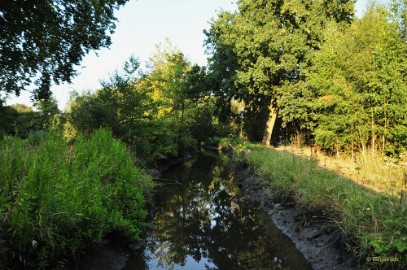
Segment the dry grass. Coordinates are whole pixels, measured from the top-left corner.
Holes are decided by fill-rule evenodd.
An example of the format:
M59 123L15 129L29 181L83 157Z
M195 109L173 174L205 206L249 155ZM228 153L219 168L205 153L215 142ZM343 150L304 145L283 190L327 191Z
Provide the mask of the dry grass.
M353 158L345 155L337 157L338 156L331 157L324 154L325 153L318 152L317 154L313 153L313 158L316 158L319 166L335 172L352 180L358 184L378 192L382 192L392 196L400 197L402 193L406 192L406 180L407 167L405 163L401 162L397 162L393 159L389 159L385 160L382 156L377 155L373 157L370 155L363 156L359 155ZM279 146L276 150L289 152L302 157L311 158L311 148L309 147L300 148L296 146Z
M255 173L271 183L270 193L282 198L286 197L295 201L300 210L333 222L343 234L347 247L356 255L360 267L368 269L407 269L407 202L401 203L398 197L388 195L387 192L376 192L377 189L387 189L388 193L395 192L386 188L392 185L387 183L389 178L402 181L403 173L402 167L388 166L385 161L365 159L363 163L339 158L330 158L319 155L319 165L316 158L304 157L307 149L286 148L277 150L257 145L248 145L251 154L244 156L247 163L254 169ZM393 264L377 263L368 262L370 257L397 258L398 262ZM401 172L401 178L397 178L397 172ZM350 177L345 174L352 174L354 181ZM386 164L389 168L383 169ZM365 188L366 185L373 188ZM396 185L393 189L398 189ZM297 154L293 154L296 150Z

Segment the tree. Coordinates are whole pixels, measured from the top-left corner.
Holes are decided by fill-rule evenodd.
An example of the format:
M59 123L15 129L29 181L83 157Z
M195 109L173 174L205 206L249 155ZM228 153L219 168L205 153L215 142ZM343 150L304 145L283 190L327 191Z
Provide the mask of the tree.
M118 71L114 72L108 81L102 82L102 88L93 93L86 93L82 95L72 95L69 108L68 117L68 122L77 130L86 135L89 135L99 128L107 128L111 129L114 135L129 144L135 143L136 137L142 136L142 123L144 116L144 106L148 99L145 93L136 91L136 84L138 79L135 75L139 67L139 62L133 55L123 66L124 73L122 74Z
M212 135L213 131L211 113L212 105L210 100L206 98L207 93L205 68L195 65L191 65L182 52L175 48L169 43L164 47L158 46L155 53L148 63L149 69L147 73L140 81L137 87L141 91L148 93L154 104L146 113L152 117L152 123L157 123L156 129L152 130L153 134L157 132L157 138L162 141L161 145L167 145L167 149L172 149L173 155L183 150L187 149L196 148L197 143Z
M234 25L235 14L228 12L221 12L216 20L212 20L210 30L204 30L206 37L205 43L206 47L206 53L210 55L208 68L207 83L209 94L217 97L217 109L216 114L221 122L228 122L229 117L231 114L231 100L238 98L238 90L235 83L236 79L236 73L238 69L238 59L234 49L235 40L231 37Z
M3 108L9 108L13 112L13 116L7 120L12 121L7 124L10 126L12 125L13 129L8 135L16 135L22 138L27 138L31 131L38 130L37 121L38 113L36 112L30 107L24 104L14 104Z
M207 96L206 84L206 69L197 65L192 66L181 51L171 46L162 47L158 46L157 50L147 63L148 71L139 71L139 62L135 57L131 57L123 66L123 71L116 71L110 80L102 83L102 88L94 93L73 96L70 103L65 132L70 138L78 132L88 135L102 127L111 129L114 136L126 142L136 153L140 157L147 162L153 162L173 156L176 156L184 150L196 148L198 141L202 141L214 134L214 128L212 122L213 100Z
M239 12L233 16L220 15L218 21L212 22L212 29L208 32L217 50L211 50L215 52L214 60L221 59L225 50L233 52L231 59L236 59L236 65L226 67L227 70L233 70L232 76L237 90L237 96L246 102L249 111L267 112L268 116L264 124L262 143L269 146L273 130L279 111L282 106L280 99L284 93L296 90L293 86L304 80L304 72L311 63L307 57L310 52L318 50L322 42L321 35L322 30L328 21L347 22L352 20L353 12L353 1L318 1L242 0L239 3ZM331 6L339 5L340 10Z
M55 116L59 114L60 112L58 108L58 103L55 97L51 96L50 98L46 99L37 100L35 103L35 106L38 111L37 126L40 129L48 129L52 126L53 122Z
M112 43L109 34L114 33L115 23L114 11L124 4L129 0L79 1L70 0L48 1L42 1L2 0L0 4L0 70L0 91L18 94L33 83L37 86L33 96L36 99L47 99L50 95L50 87L52 83L70 82L76 74L75 67L90 50L96 50L102 47L107 47Z
M313 106L318 123L315 133L317 143L327 150L335 150L338 154L340 150L361 151L364 155L368 146L372 151L373 156L378 148L383 153L397 153L406 147L403 132L407 117L406 105L407 101L407 89L405 72L407 49L397 22L389 20L389 13L383 7L372 5L361 19L357 19L349 28L340 28L331 24L325 31L326 41L320 51L313 53L314 65L308 75L308 86L316 91L316 97ZM375 33L369 30L375 28Z
M401 37L406 43L407 41L407 0L392 0L391 2L390 9L392 17L391 18L392 21L397 24Z
M4 135L7 135L14 134L16 129L15 124L18 114L17 110L9 106L1 106L0 104L0 139L2 139Z
M123 72L116 71L110 79L102 83L102 88L95 92L73 97L73 101L68 115L67 136L70 133L75 134L75 130L88 135L102 127L111 129L115 137L124 141L133 149L139 157L148 162L177 155L179 151L196 143L191 137L188 127L190 100L198 96L198 85L202 71L200 68L194 68L189 80L189 73L190 67L189 63L181 52L177 50L159 49L148 64L149 70L145 73L138 70L139 62L135 57L131 57L123 66ZM192 77L197 80L192 83Z

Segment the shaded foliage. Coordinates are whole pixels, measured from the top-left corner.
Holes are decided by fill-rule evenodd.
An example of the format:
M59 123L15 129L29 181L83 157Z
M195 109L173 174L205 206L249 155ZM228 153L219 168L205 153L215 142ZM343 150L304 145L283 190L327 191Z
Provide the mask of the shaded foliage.
M0 90L18 95L34 82L37 87L33 94L34 99L46 99L50 97L50 87L52 83L70 82L72 77L76 75L75 66L79 65L84 55L91 50L96 50L102 47L107 47L112 43L109 34L113 33L115 25L114 11L127 2L127 0L83 1L62 0L58 1L13 1L5 0L0 2L0 70Z
M40 100L35 103L35 109L23 104L15 104L8 106L2 106L0 103L0 139L5 135L13 135L22 138L27 138L31 132L43 132L56 126L55 120L60 114L55 98L52 97L46 100Z

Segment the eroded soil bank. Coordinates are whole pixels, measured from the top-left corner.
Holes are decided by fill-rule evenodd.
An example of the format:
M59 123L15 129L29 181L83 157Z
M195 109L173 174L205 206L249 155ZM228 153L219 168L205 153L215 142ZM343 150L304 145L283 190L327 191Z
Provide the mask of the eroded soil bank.
M319 216L308 215L299 217L299 210L295 208L295 203L291 202L284 202L272 195L272 185L254 174L253 171L244 164L239 163L234 166L234 174L239 185L243 191L251 200L255 205L259 205L268 215L276 226L278 228L293 241L296 247L310 263L313 269L318 270L332 269L341 270L357 269L356 261L352 254L345 251L342 235L329 220L324 220Z

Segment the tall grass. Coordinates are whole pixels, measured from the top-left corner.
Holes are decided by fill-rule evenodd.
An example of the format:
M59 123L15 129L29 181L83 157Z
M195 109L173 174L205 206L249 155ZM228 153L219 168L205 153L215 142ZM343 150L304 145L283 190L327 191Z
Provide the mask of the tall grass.
M152 187L151 179L139 169L135 167L132 159L123 144L113 138L110 132L102 130L97 132L89 139L80 137L73 144L68 146L61 136L51 135L37 139L22 140L10 137L0 141L0 168L1 172L0 191L0 260L3 253L3 263L9 267L17 266L26 268L41 269L62 266L86 247L102 241L104 236L111 232L117 232L130 240L137 240L143 227L146 214L144 207L144 196Z
M362 154L356 154L352 157L345 154L340 156L331 157L327 156L322 153L318 153L318 155L313 157L318 160L318 165L326 168L353 180L358 183L379 192L384 192L390 195L400 197L400 193L403 189L403 183L405 180L405 175L406 171L397 160L379 155L366 154L364 157ZM276 149L291 152L303 157L310 157L311 155L310 148L301 147L303 148L292 146L281 146Z
M314 213L322 213L324 217L335 223L345 236L348 245L358 257L360 264L368 267L405 269L407 265L407 204L401 204L397 198L383 193L378 193L361 186L346 178L324 168L319 167L316 160L302 158L289 153L254 145L250 146L251 152L246 159L250 166L255 168L256 172L266 180L272 182L272 188L271 192L275 195L286 197L294 200L301 208ZM397 258L397 263L384 262L380 263L376 262L367 263L371 257L379 257L385 260L389 258Z

